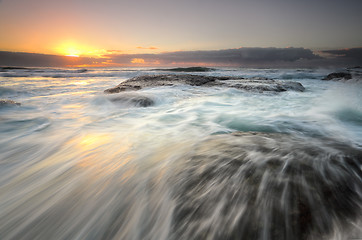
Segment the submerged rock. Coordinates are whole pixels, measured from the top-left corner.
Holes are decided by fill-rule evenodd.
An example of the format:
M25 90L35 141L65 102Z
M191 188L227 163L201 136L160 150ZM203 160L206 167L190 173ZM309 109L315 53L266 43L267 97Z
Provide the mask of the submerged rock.
M109 99L111 101L115 103L117 103L128 106L142 107L146 107L154 105L155 103L153 99L147 96L143 95L136 94L132 93L123 93Z
M12 100L4 99L0 99L0 107L3 106L19 106L22 104L17 102L16 102Z
M174 176L173 181L175 188L173 195L176 202L173 218L174 239L279 239L283 240L330 239L325 237L348 230L352 222L361 218L362 190L362 151L346 144L327 139L320 140L307 138L303 139L284 134L252 133L236 133L213 136L199 144L186 159L180 160L179 172Z
M110 94L122 92L127 91L139 90L142 88L139 86L119 86L118 88L118 86L113 88L107 89L103 92L109 94Z
M352 75L350 73L342 72L336 72L329 74L324 78L321 80L325 80L340 79L344 79L348 80L352 78Z
M219 86L228 87L252 91L262 92L267 91L280 92L289 90L298 91L305 91L304 87L299 82L283 81L278 81L270 79L246 79L239 77L234 77L222 76L218 77L212 76L205 76L184 74L180 75L171 75L150 75L135 77L121 83L115 87L103 91L106 93L116 93L124 91L137 90L148 87L167 86L181 85L202 86L208 87Z

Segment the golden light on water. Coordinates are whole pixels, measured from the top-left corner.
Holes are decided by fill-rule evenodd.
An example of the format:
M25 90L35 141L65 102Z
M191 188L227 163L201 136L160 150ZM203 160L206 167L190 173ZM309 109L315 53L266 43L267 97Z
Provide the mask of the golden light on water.
M86 151L88 151L108 143L111 141L111 136L104 134L88 134L84 136L83 136L80 142L79 141L79 146L85 150Z
M123 139L121 144L115 146L112 142L116 141L112 135L106 134L102 134L90 133L92 134L87 134L79 138L73 140L70 142L74 143L76 148L81 151L82 156L78 162L77 166L92 172L93 179L94 178L106 176L115 172L121 172L120 179L125 180L129 179L130 177L134 175L136 171L131 163L135 156L129 152L133 145L132 143L128 141L127 137Z

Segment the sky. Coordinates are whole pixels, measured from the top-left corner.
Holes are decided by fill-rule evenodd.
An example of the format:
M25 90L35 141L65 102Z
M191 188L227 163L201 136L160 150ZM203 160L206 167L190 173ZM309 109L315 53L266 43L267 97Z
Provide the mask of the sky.
M101 59L107 55L109 62L128 56L136 56L127 63L143 64L142 60L136 60L138 55L150 54L154 56L159 53L161 57L166 53L183 52L215 51L246 48L279 49L293 48L297 49L301 48L315 52L358 48L362 48L362 0L356 0L229 0L102 0L0 0L0 52L21 52ZM152 63L157 64L159 60L154 57ZM106 61L96 60L97 63Z

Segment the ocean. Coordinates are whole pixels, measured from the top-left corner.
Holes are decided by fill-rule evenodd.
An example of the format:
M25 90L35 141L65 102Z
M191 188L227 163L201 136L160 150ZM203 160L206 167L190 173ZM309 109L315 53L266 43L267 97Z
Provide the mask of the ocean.
M180 239L334 239L362 239L362 81L358 80L362 74L356 68L350 81L323 81L324 76L341 69L263 69L229 68L202 69L198 72L172 71L168 69L134 68L0 68L0 99L15 101L0 105L0 239L152 239L157 240ZM104 90L111 88L133 77L160 74L188 74L219 77L226 76L256 80L271 80L281 83L292 81L301 83L306 90L264 91L259 89L218 86L195 86L188 84L170 84L154 87L147 87L128 93L105 94ZM140 96L151 100L151 104L140 104ZM126 96L120 101L114 101L115 96Z

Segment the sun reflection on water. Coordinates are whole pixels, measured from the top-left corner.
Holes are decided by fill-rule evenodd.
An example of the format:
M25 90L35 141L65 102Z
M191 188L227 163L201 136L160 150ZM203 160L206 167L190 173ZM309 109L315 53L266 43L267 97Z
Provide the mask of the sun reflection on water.
M114 136L107 134L89 133L76 140L77 142L75 147L82 152L82 156L76 165L91 172L93 177L103 177L119 171L121 180L126 180L136 173L135 166L131 163L135 156L131 153L132 143L126 138L120 142L115 139Z

